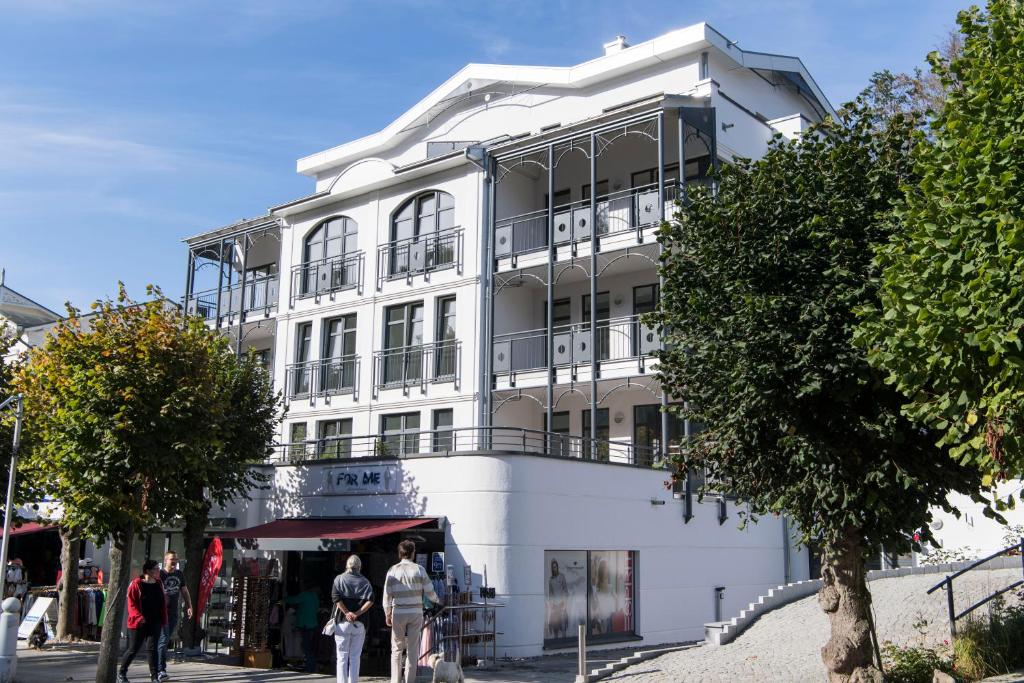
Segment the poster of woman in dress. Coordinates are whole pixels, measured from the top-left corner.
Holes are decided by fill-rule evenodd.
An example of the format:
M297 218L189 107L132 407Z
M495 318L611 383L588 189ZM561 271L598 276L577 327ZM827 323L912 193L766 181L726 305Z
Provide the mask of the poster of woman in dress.
M589 618L590 634L596 636L630 632L633 630L632 607L633 575L632 554L626 551L592 551L590 555L590 585Z
M586 605L587 556L585 551L545 551L545 564L547 576L546 585L546 609L545 640L558 640L575 638L576 625L585 623Z

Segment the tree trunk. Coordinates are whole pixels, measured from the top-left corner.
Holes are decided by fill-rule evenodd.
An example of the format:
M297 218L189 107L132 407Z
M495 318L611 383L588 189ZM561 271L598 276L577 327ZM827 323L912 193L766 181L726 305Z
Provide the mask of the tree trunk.
M78 537L78 532L61 525L58 529L61 541L61 568L62 576L59 588L58 613L56 636L58 641L68 641L79 635L75 626L75 617L78 606L78 582L79 576L78 565L81 541Z
M823 557L822 570L822 587L819 593L819 603L830 619L831 637L821 651L830 683L883 683L882 673L874 666L869 622L870 598L865 577L865 564L859 533L849 530L842 541Z
M199 644L198 629L199 618L198 609L199 584L201 578L204 553L204 543L205 531L209 517L210 504L207 500L199 509L189 513L185 518L183 533L185 561L184 570L185 580L195 612L193 619L186 619L181 623L180 632L185 648L194 648Z
M121 630L125 618L127 589L132 577L131 570L131 560L134 543L134 530L130 527L112 539L110 554L110 575L96 676L96 683L114 683L116 676L116 668L120 651Z

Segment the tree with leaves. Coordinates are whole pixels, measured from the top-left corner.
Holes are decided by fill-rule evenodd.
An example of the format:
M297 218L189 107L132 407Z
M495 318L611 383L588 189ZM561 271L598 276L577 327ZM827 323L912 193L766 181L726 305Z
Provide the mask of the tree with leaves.
M33 500L49 495L63 502L63 524L90 538L111 541L109 586L96 683L113 683L135 536L205 505L197 481L210 476L210 460L224 462L223 453L245 451L245 467L222 497L243 495L261 480L248 465L264 457L266 446L240 433L238 425L247 424L257 433L270 433L277 424L277 399L264 384L262 393L239 403L235 373L248 374L252 361L239 364L225 337L207 328L199 318L185 318L178 307L151 288L151 301L140 303L130 300L122 286L117 300L97 302L86 322L75 308L48 336L44 345L33 350L19 370L14 383L26 398L26 451L18 472L29 482Z
M898 112L887 117L867 104L871 98L865 95L794 142L776 136L764 158L725 165L716 181L718 195L697 187L672 221L662 227L664 289L653 319L669 346L660 356L658 376L678 415L707 427L685 442L674 460L677 479L706 468L707 479L736 494L754 514L786 514L796 521L804 543L816 543L822 554L822 586L818 600L831 621L831 637L821 652L830 681L881 681L872 657L870 599L865 580L865 557L874 551L909 551L916 531L927 541L931 505L948 508L947 493L976 488L976 477L935 446L936 436L900 414L901 396L868 364L865 352L852 343L857 309L875 298L873 246L887 240L893 229L889 206L903 184L914 180L908 152L917 119Z
M960 13L958 21L963 40L962 52L949 61L934 53L930 57L932 68L949 92L943 109L920 136L913 157L916 182L906 184L897 209L899 228L876 254L882 276L878 299L866 307L859 341L868 349L870 361L886 373L886 381L902 392L906 415L927 425L953 457L984 472L986 486L1008 477L1024 477L1024 181L1024 4L1016 0L992 0L985 11L976 8Z

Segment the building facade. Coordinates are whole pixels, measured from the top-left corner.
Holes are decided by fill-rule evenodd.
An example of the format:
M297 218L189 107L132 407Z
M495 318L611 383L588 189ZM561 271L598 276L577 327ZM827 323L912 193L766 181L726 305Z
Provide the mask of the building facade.
M655 371L660 337L641 320L659 301L657 226L695 185L712 183L714 168L736 157L759 157L777 133L791 138L834 111L798 58L743 51L705 23L629 47L621 37L605 45L605 55L569 68L469 64L382 131L298 160L298 171L314 180L313 194L269 209L268 214L188 238L186 307L231 337L239 353L258 353L288 403L281 434L264 467L271 481L248 502L222 511L236 553L280 560L285 574L331 573L348 551L370 557L371 583L394 557L372 539L412 536L431 552L444 552L440 574L451 567L463 588L493 587L499 604L496 655L530 656L574 645L579 623L586 626L592 644L637 640L647 644L700 639L704 623L734 612L768 588L808 575L807 553L795 546L784 518L768 518L738 529L742 509L722 491L697 499L697 480L671 490L661 467L669 448L699 427L669 417Z

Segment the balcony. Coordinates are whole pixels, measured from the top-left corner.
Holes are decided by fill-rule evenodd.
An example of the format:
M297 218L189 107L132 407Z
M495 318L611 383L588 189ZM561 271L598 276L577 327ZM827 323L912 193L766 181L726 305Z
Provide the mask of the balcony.
M643 230L658 225L662 215L671 216L675 201L681 196L678 183L666 184L664 213L658 211L658 185L655 183L598 196L596 203L596 231L599 238L623 234L635 231L639 239ZM497 259L517 256L546 249L548 245L547 210L543 209L495 221L494 254ZM554 213L554 243L556 247L591 240L591 203L589 199L556 206Z
M285 395L290 399L352 394L357 395L360 364L359 355L350 355L338 358L317 360L288 365L286 369L286 382Z
M428 455L447 456L455 454L480 455L524 454L561 459L599 462L648 468L657 465L656 454L653 449L626 442L587 438L513 427L475 427L438 430L401 432L356 436L344 436L276 445L271 448L267 458L270 463L280 464L365 457L397 458Z
M364 252L360 251L343 256L322 259L293 266L291 270L291 301L321 296L351 289L362 289L363 282Z
M275 275L256 279L246 282L244 287L240 284L228 287L211 289L193 293L187 300L187 312L192 315L197 315L212 323L233 322L240 314L244 322L252 314L260 314L266 317L277 311L279 281Z
M618 361L637 360L639 373L645 372L653 353L660 348L660 339L655 330L642 323L642 316L632 315L598 321L596 328L596 360L600 363ZM492 345L493 370L496 375L543 369L547 367L547 328L532 330L495 336ZM579 323L554 327L553 332L553 367L559 367L590 364L591 360L591 332L589 323Z
M452 340L420 345L409 346L375 352L373 358L373 384L375 392L384 389L400 388L407 393L410 387L419 386L421 393L425 393L429 384L452 383L458 388L461 369L461 341Z
M395 280L405 278L409 284L415 275L426 275L433 272L455 268L461 274L463 265L463 230L459 227L453 227L440 232L424 234L414 237L389 242L378 247L377 256L377 290L381 289L385 281Z

